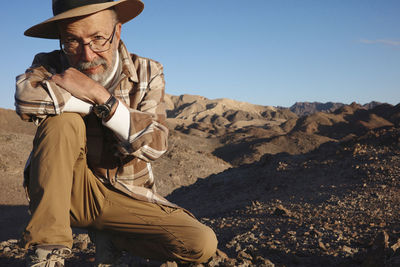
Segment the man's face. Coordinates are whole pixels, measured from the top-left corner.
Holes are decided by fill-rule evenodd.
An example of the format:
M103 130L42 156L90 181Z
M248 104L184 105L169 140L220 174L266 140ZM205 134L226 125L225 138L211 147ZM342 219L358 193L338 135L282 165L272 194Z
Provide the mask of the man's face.
M120 39L121 25L119 22L116 26L113 18L112 11L108 10L105 10L80 19L67 20L59 24L61 42L70 41L78 41L80 45L79 53L75 55L66 55L71 66L79 70L97 82L102 83L109 75L112 71L115 61L118 46ZM115 35L110 49L103 52L95 52L87 45L82 46L82 43L88 43L96 38L103 38L107 39L112 35L114 28L115 25Z

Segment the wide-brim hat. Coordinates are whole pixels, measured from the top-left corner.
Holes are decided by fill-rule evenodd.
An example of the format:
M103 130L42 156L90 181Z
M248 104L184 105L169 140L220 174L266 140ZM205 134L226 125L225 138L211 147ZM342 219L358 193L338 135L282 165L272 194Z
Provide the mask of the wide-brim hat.
M53 0L53 17L28 29L24 33L26 36L51 39L59 39L59 32L57 23L63 20L78 17L90 15L112 7L114 8L117 14L119 22L123 24L134 18L142 12L144 5L140 0L122 0L118 1L108 0Z

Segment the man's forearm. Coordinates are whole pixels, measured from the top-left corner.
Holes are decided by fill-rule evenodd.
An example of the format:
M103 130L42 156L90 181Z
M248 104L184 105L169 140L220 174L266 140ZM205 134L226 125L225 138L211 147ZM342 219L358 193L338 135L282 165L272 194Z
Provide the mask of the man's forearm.
M122 141L128 141L129 134L130 118L129 111L122 103L118 103L115 111L111 118L106 122L103 121L103 125L104 125L112 130L119 136ZM73 96L66 102L63 112L74 112L83 114L87 114L91 112L92 105Z
M104 125L114 131L115 135L116 133L122 141L128 141L130 128L130 113L127 107L119 101L118 105L114 113L111 118L107 121L103 121L103 125Z
M90 113L92 106L92 105L73 96L71 96L69 100L66 102L64 107L63 112L74 112L83 114L87 114Z

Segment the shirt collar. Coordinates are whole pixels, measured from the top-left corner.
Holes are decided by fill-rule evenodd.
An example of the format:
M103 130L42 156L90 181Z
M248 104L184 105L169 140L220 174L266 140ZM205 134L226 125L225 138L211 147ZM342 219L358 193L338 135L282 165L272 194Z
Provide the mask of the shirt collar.
M119 63L119 54L117 51L116 56L116 61L115 59L114 65L112 71L104 83L104 86L108 87L110 83L115 76L118 69Z
M129 77L132 82L136 82L137 84L138 80L137 71L135 67L130 54L127 49L122 40L120 40L119 51L122 63L122 70L125 75Z

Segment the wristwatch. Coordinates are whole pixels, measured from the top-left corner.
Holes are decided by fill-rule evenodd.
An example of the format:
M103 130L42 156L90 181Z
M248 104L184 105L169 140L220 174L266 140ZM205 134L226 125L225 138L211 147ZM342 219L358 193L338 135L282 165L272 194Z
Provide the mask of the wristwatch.
M117 100L112 94L109 99L103 104L98 104L94 106L93 107L93 111L97 117L103 119L108 118L112 110L113 106L117 103Z

